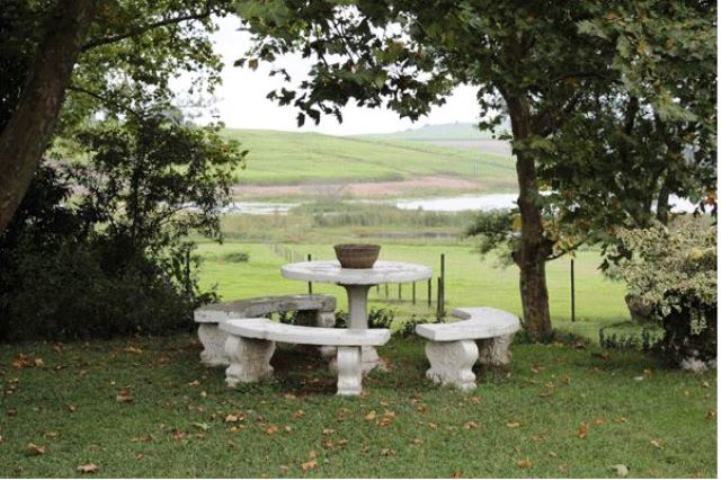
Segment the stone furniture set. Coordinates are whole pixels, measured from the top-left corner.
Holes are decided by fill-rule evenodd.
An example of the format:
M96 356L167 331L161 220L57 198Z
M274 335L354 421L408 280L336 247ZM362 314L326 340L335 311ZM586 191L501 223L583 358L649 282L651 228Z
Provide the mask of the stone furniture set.
M259 298L204 306L195 311L195 321L200 324L198 334L204 349L201 355L202 362L209 366L226 366L226 382L231 388L240 383L256 382L273 374L270 362L277 342L319 346L323 355L336 357L330 366L338 369L338 395L359 395L362 390L362 376L379 364L379 358L374 347L383 345L391 339L389 329L367 329L367 295L371 286L383 283L411 282L431 278L431 268L407 263L378 261L369 269L342 268L337 261L316 261L291 264L282 267L281 273L286 278L305 281L336 283L347 290L349 310L349 329L332 328L335 324L335 298L323 295L301 295ZM452 314L462 320L453 323L416 325L416 333L427 340L426 351L431 367L425 375L436 383L455 386L463 390L475 389L475 376L471 369L476 361L492 365L507 365L510 360L509 348L513 334L521 327L518 318L509 313L490 308L458 308ZM273 312L305 312L306 322L317 326L282 324L263 317Z

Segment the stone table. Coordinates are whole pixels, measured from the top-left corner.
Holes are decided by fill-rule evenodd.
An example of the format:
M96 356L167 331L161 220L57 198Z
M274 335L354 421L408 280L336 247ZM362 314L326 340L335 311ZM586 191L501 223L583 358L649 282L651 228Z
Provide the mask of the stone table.
M432 269L422 265L410 263L385 261L377 261L371 269L355 269L341 268L340 263L335 261L315 261L295 263L286 265L281 268L282 276L289 279L313 282L335 283L345 288L348 296L349 326L353 329L368 329L367 303L369 289L375 285L387 283L401 283L425 280L432 277ZM362 355L364 373L378 365L379 358L374 347L363 347Z

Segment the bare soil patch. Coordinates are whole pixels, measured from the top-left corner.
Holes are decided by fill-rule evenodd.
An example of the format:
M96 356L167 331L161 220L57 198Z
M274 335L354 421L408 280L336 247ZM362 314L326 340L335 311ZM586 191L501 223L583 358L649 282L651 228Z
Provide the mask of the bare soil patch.
M450 176L434 176L419 177L397 181L365 182L329 183L312 183L297 185L236 185L233 189L234 198L243 199L277 197L287 196L292 197L315 196L349 196L367 198L375 198L391 196L399 196L412 193L417 194L422 190L451 190L460 193L478 191L480 186L479 182L473 180Z

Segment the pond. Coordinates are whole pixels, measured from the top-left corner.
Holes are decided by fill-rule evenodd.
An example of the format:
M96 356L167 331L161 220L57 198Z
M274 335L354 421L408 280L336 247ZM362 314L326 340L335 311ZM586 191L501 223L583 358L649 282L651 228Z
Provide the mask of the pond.
M420 210L437 212L487 211L501 209L509 209L515 207L517 193L496 193L498 194L466 195L446 197L406 199L382 201L360 200L351 200L347 203L376 203L392 205L404 210ZM302 202L291 203L275 202L233 202L223 209L223 213L236 214L270 215L275 214L287 214L292 208L300 206ZM672 211L689 213L694 211L694 204L686 199L676 197L672 195L670 199Z

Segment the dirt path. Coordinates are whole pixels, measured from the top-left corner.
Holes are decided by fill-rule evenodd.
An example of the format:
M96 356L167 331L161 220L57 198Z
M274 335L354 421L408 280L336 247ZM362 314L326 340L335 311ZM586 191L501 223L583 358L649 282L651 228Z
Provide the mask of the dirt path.
M373 198L392 196L401 196L405 194L413 194L418 195L421 190L452 190L458 193L477 191L480 186L478 182L472 180L449 176L424 176L400 181L371 182L363 183L313 183L297 185L274 185L270 186L248 185L236 185L233 189L233 196L238 199L245 199L290 196L294 197L305 196L334 196L349 195L354 197Z

